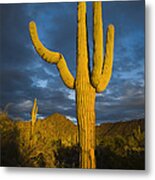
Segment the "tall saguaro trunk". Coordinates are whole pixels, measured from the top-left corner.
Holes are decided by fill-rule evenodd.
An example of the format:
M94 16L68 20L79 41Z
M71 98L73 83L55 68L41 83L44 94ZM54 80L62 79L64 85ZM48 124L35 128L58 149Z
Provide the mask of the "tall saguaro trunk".
M95 90L92 86L90 82L89 71L89 65L87 40L87 36L86 15L86 4L84 3L79 3L78 8L78 24L77 35L78 39L77 46L77 66L75 87L76 93L76 99L77 111L76 109L77 114L78 124L79 136L81 153L80 162L82 168L95 168L95 156L94 152L95 148Z
M110 25L108 26L106 43L105 54L103 58L103 42L102 19L102 2L93 2L93 26L94 24L93 33L94 42L93 63L92 73L89 68L89 55L87 35L86 12L86 2L78 2L78 10L77 21L78 25L77 32L77 62L76 77L75 80L68 68L65 60L62 54L48 50L41 42L38 37L37 30L35 23L31 21L29 26L30 34L33 44L35 48L38 53L43 59L49 63L56 64L61 77L64 83L67 87L71 89L75 89L76 93L76 109L78 125L78 133L81 152L80 153L80 168L96 168L95 153L95 125L96 121L95 114L95 99L96 93L102 92L107 86L110 80L112 72L113 57L114 41L114 26Z

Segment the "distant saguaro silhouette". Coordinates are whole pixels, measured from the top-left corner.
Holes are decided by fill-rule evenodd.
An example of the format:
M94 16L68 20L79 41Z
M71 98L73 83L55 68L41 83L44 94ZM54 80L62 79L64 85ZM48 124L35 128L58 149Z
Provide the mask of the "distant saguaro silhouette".
M31 124L32 122L31 127L32 125L31 132L32 137L34 134L34 130L37 117L38 109L37 103L37 99L35 97L33 107L32 106L31 118Z

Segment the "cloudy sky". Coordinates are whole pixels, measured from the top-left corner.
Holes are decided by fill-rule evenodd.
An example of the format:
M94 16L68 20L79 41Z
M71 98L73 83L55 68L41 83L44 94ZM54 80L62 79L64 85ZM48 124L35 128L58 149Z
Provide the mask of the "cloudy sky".
M76 30L77 24L76 20L77 10L77 3L45 3L41 4L6 4L0 5L0 41L0 106L3 110L7 104L9 115L15 118L20 117L24 119L30 119L30 113L34 98L38 99L39 112L38 117L44 117L53 113L58 112L68 117L76 122L75 103L75 92L66 88L61 79L55 65L51 65L43 61L35 51L33 47L29 36L28 25L31 20L35 21L37 25L40 39L46 47L55 51L61 52L64 56L73 75L75 76L76 64ZM106 32L107 25L111 23L115 25L115 42L113 74L110 83L105 91L97 95L96 104L97 123L109 121L129 120L133 119L144 118L144 14L144 1L118 2L103 2L104 35ZM92 34L92 3L87 3L88 29L90 58L92 62L92 51L93 47Z

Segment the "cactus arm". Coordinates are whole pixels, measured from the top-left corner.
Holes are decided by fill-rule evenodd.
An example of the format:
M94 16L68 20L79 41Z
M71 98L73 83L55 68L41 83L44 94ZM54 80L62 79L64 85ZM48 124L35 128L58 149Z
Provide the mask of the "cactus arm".
M47 62L49 63L56 64L61 77L64 83L68 88L73 89L74 89L74 78L69 70L65 60L62 54L57 52L54 52L49 50L43 45L39 39L37 31L37 28L35 22L31 21L29 24L29 30L31 39L34 46L39 55Z
M61 54L61 57L58 63L57 64L57 68L64 83L68 88L73 89L74 89L75 84L75 80L70 71L68 68L67 64L63 56Z
M113 25L109 25L107 30L106 49L105 55L103 60L103 30L102 25L103 27L102 20L102 3L100 2L94 2L93 5L93 23L94 27L93 32L94 43L93 62L93 68L91 78L91 83L98 93L103 91L107 86L110 80L112 72L113 59L114 39L114 27Z
M100 76L102 72L103 60L103 38L102 21L102 3L100 2L94 2L93 5L93 39L94 43L93 58L93 67L91 80L92 82L92 84L95 88L98 85Z
M109 25L108 27L106 41L106 50L105 54L104 63L101 76L100 77L98 85L96 87L96 92L101 92L105 90L110 80L112 74L113 60L114 44L114 27L113 25Z

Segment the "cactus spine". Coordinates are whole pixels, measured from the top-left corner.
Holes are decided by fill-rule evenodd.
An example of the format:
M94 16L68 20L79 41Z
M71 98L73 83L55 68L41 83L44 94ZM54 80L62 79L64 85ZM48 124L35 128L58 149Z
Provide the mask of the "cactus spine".
M34 134L34 130L37 116L38 111L37 100L35 97L33 107L32 106L31 118L31 124L32 122L31 127L32 127L31 130L31 135L33 138Z
M107 86L110 80L112 72L113 57L114 41L114 25L109 25L107 30L107 34L105 54L103 59L103 43L102 20L102 2L93 2L93 23L94 27L93 32L94 43L93 62L93 69L91 73L89 66L88 44L87 35L86 12L86 2L78 2L78 12L77 21L78 26L77 31L77 58L76 62L77 66L76 71L76 78L73 77L68 68L65 60L62 54L55 52L50 51L46 48L42 44L38 37L36 25L33 21L30 22L29 27L30 35L34 46L39 55L46 61L49 63L56 64L57 67L60 73L61 78L66 86L71 89L75 89L76 93L76 109L78 124L78 133L81 152L80 155L80 168L96 168L95 155L95 99L96 93L102 92Z

